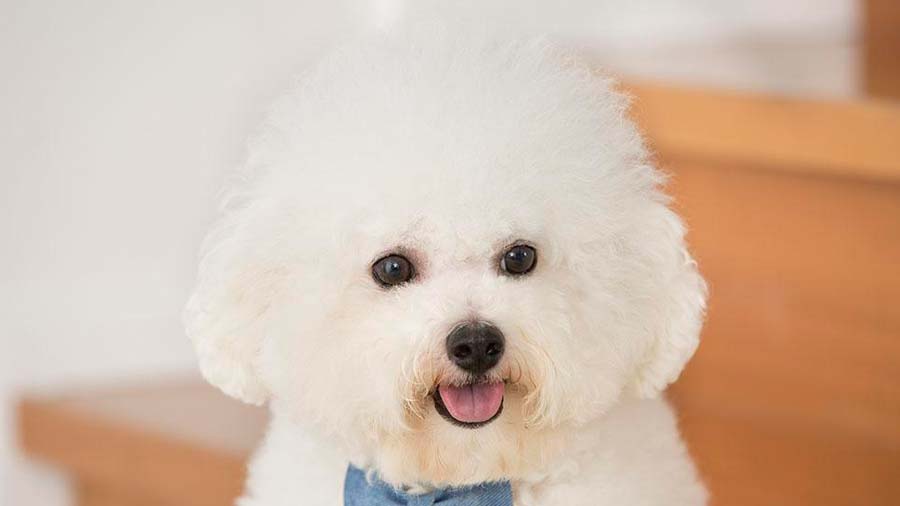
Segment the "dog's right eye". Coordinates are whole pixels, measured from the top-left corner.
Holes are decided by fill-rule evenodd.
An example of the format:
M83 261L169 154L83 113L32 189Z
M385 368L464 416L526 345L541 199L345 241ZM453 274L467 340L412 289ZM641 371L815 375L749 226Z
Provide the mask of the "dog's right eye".
M391 287L403 284L411 280L415 275L414 269L412 263L406 258L400 255L392 254L377 260L372 267L372 274L375 281L383 287Z

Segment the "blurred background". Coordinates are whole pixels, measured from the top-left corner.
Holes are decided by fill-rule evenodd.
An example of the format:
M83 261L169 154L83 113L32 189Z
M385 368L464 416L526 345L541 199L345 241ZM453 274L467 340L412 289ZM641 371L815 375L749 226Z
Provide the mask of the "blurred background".
M900 321L895 307L900 300L900 111L894 100L900 96L900 10L895 0L777 0L505 1L455 4L494 24L553 34L617 77L635 97L635 113L672 177L676 201L692 229L690 239L712 286L710 321L697 359L672 394L683 411L686 435L719 504L900 504L896 474L900 466ZM246 451L256 440L260 416L213 397L196 382L194 359L179 316L193 279L200 241L215 212L216 197L226 174L240 162L246 140L268 105L304 63L338 41L369 28L403 20L412 0L260 1L183 0L179 2L0 0L0 503L12 505L143 504L121 498L181 495L173 479L165 492L145 483L117 483L114 469L141 465L128 452L169 450L228 477L220 496L181 503L210 504L234 492ZM213 418L214 427L190 432L191 416L217 411L236 418ZM151 446L129 447L133 426L153 437ZM787 462L783 474L753 478L766 463ZM71 446L90 436L93 455ZM102 453L107 435L115 441L111 456ZM192 488L217 488L197 477ZM764 376L747 382L741 370ZM845 460L851 469L823 466Z

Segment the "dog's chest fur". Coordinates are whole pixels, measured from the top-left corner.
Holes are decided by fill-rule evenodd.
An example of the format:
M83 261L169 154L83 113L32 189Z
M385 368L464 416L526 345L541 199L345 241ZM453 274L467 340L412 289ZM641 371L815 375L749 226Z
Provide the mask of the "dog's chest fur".
M550 475L512 482L514 506L618 506L622 504L648 504L696 506L705 504L706 494L677 430L675 419L669 406L662 400L624 401L599 422L587 427L577 435L575 450L558 461ZM292 424L276 417L272 422L266 440L253 458L246 493L239 506L338 506L342 504L343 481L346 473L347 460L318 438L309 436Z

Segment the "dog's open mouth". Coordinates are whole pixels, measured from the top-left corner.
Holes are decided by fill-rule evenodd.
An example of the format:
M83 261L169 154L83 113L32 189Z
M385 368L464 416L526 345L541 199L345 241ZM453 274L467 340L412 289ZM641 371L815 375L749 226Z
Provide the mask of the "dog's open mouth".
M433 395L436 412L452 423L469 428L478 428L491 422L502 413L505 385L501 382L474 382L462 386L442 385L438 386Z

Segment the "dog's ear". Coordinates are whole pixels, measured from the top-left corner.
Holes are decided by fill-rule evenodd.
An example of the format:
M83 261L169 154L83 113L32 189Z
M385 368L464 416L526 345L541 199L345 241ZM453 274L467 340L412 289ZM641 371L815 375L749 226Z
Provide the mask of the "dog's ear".
M655 307L652 329L655 335L640 366L633 388L640 397L655 397L677 378L699 344L699 336L705 314L707 291L706 284L698 272L696 263L687 250L684 239L685 229L679 217L660 202L651 215L652 225L646 228L652 234L645 237L653 247L648 257L655 266L650 269L654 276L658 276L656 283L656 293L652 295Z
M270 393L258 373L257 362L260 356L267 313L277 290L278 270L267 264L264 253L249 232L253 227L248 225L248 208L227 214L208 236L204 244L197 284L184 312L186 330L194 345L198 356L200 368L205 379L229 395L249 403L262 404L268 399Z

